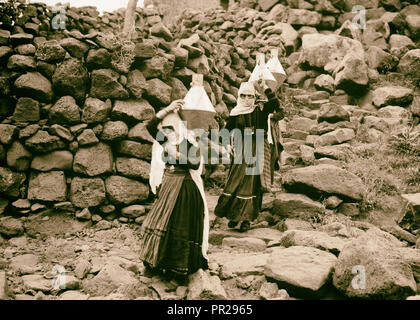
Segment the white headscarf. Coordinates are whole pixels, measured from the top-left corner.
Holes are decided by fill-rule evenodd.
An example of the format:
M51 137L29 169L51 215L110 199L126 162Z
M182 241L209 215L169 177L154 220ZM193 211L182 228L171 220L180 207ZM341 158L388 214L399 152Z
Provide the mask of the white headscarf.
M255 89L254 85L250 82L243 82L240 87L238 93L237 105L231 110L230 115L231 116L235 116L243 114L247 114L252 113L255 109L256 106L255 102L255 98L253 101L245 100L240 97L241 94L254 95L255 97Z

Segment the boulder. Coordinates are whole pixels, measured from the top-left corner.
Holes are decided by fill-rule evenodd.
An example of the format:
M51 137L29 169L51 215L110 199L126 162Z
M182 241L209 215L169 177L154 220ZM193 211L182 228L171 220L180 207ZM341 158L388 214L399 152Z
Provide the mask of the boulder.
M36 63L34 58L30 56L20 55L17 54L10 56L9 60L8 58L7 68L14 71L26 72L27 71L35 71L36 67Z
M80 121L80 110L75 100L72 96L63 96L53 105L49 111L49 119L54 123L69 125L81 122Z
M88 71L80 60L76 59L69 59L60 64L55 71L53 75L52 80L53 86L57 93L63 96L69 95L73 97L78 101L83 101L90 84Z
M119 176L110 176L105 180L106 190L111 203L115 204L119 204L128 205L136 203L143 201L147 199L149 195L149 187L140 182L123 177Z
M151 58L155 57L157 53L157 49L153 40L149 39L143 39L143 42L136 43L136 45L134 51L135 58L143 60L144 59Z
M105 48L101 48L97 49L90 49L86 58L86 67L90 70L98 69L107 68L111 67L111 54Z
M38 153L47 153L59 149L63 149L65 146L65 142L61 141L59 137L51 135L46 131L40 130L36 132L37 133L25 141L25 146L32 151Z
M9 204L9 200L8 199L0 198L0 216L4 214L5 213L7 208Z
M241 276L256 275L263 274L265 265L269 254L265 253L238 253L224 252L222 253L215 253L210 255L209 258L213 261L217 263L221 266L221 277L226 279L235 276Z
M112 111L112 119L125 121L132 122L138 122L151 119L155 116L155 112L152 106L146 100L141 99L137 100L128 100L124 101L120 100L115 101L114 107Z
M31 163L31 167L32 169L45 172L53 170L71 170L73 163L73 156L71 152L63 150L64 151L56 151L43 155L34 157Z
M22 235L24 232L24 228L22 223L20 220L10 217L4 217L0 218L0 234L3 236L8 238L15 237Z
M363 43L367 46L375 46L380 48L384 50L388 50L387 40L390 34L390 28L387 22L386 22L381 19L370 19L366 21L365 29L364 27L362 38Z
M86 129L77 137L77 141L80 147L86 147L94 145L98 143L100 141L99 140L92 129Z
M90 176L95 176L100 175L106 173L111 173L113 165L113 158L111 148L107 145L103 143L100 143L94 146L86 148L82 148L78 150L74 158L73 167L74 172Z
M65 176L63 171L52 171L51 172L41 173L32 173L29 180L28 195L28 200L43 201L65 201L67 198L67 189Z
M73 205L79 208L84 208L95 207L100 205L106 200L105 185L103 180L99 178L82 178L76 177L72 179L70 190L70 199Z
M349 199L361 201L365 190L365 186L361 179L355 175L345 170L332 165L317 165L303 168L292 169L285 174L282 179L283 185L289 192L298 192L310 195L317 195L322 194L335 195Z
M225 246L237 248L244 249L248 251L254 251L259 252L264 251L266 247L266 243L263 240L255 238L247 237L241 238L229 237L225 237L222 242L222 246Z
M339 256L333 279L334 286L350 298L373 299L404 299L416 292L416 285L410 265L406 262L397 246L392 241L370 231L365 234L355 239L345 245Z
M13 50L11 48L4 46L0 46L0 63L4 63L7 62L8 58L13 54Z
M187 50L183 48L177 47L171 49L171 55L172 53L175 57L175 68L179 68L186 67L188 62L189 54Z
M121 214L126 217L131 218L136 218L144 216L146 214L146 210L144 206L140 205L133 205L126 207L121 210Z
M316 125L317 121L305 117L301 117L295 116L292 120L288 122L287 126L288 130L293 129L308 132L311 127L311 126Z
M287 17L285 22L286 22L294 26L317 26L321 23L322 16L321 14L317 12L304 9L289 9L287 13Z
M138 142L127 140L122 140L118 145L116 150L118 154L130 157L133 157L146 160L151 160L152 150L152 145L150 144L143 144Z
M315 80L314 85L316 89L320 90L324 90L328 92L333 93L335 90L334 82L334 78L329 75L325 74L321 74L323 75L319 75Z
M351 95L362 95L367 88L369 79L368 76L368 67L365 61L365 57L358 52L353 51L345 56L338 65L334 71L333 75L335 75L335 80L334 84L337 89L343 89L347 93Z
M404 199L405 203L404 208L402 211L402 215L398 221L399 225L405 229L410 230L415 230L420 229L420 193L414 193L412 194L402 194L402 198Z
M31 43L33 41L34 37L32 34L24 33L16 33L10 36L10 43L14 46L18 46L18 45Z
M94 70L91 75L92 79L92 83L90 91L90 96L94 98L103 99L125 99L129 98L129 94L127 91L119 81L119 74L111 69L100 69L98 70Z
M364 60L364 51L360 42L346 37L342 37L334 34L325 35L321 34L305 34L302 39L302 53L299 60L300 63L305 66L315 68L323 68L326 72L331 73L342 63L342 61L347 54L351 53L360 60Z
M83 42L82 42L74 38L66 38L64 39L63 39L59 42L60 46L66 50L72 57L79 59L83 59L88 51L90 47Z
M45 279L42 275L38 275L37 274L33 275L28 275L22 276L23 285L26 290L29 290L40 291L47 294L53 289L52 286L52 280Z
M59 63L63 61L66 55L66 50L63 49L56 40L49 40L51 41L46 41L38 45L36 51L35 56L37 60L46 62L51 63Z
M159 79L155 78L147 81L146 92L147 97L151 104L157 107L160 107L169 105L171 101L171 98L172 88L162 81Z
M330 281L337 259L333 254L313 248L297 246L286 248L274 248L265 266L265 275L268 279L272 279L277 282L280 288L284 288L293 296L319 298Z
M318 122L327 121L325 122L334 123L341 121L350 121L350 115L348 111L341 106L337 104L332 102L332 103L323 104L320 110L319 111L318 118Z
M327 146L321 147L317 147L314 151L314 155L316 159L326 158L330 158L336 160L345 160L348 156L349 150L350 150L348 145L343 144L341 145Z
M372 69L376 69L380 72L387 72L392 70L396 67L398 63L398 58L386 52L380 48L375 46L370 46L366 52L367 61L367 65Z
M405 48L407 49L407 51L414 48L415 46L413 41L408 37L404 35L398 34L392 34L389 39L389 43L391 50Z
M28 96L34 99L44 102L51 102L53 95L52 86L50 81L38 72L29 72L25 74L18 77L14 84L15 89L17 96Z
M90 212L89 208L83 208L83 210L76 212L76 218L80 220L90 221L92 218L91 212Z
M266 282L262 284L258 293L260 297L260 299L265 300L269 300L275 298L279 291L278 286L276 283Z
M9 43L10 36L10 34L11 36L10 31L6 30L1 30L0 33L0 45L8 45Z
M39 259L36 255L32 254L24 254L22 255L16 256L11 259L11 263L10 265L11 269L21 274L26 274L36 272L37 270L36 266L40 263Z
M211 276L200 268L197 272L190 276L188 290L187 300L223 300L227 299L227 295L218 276Z
M399 86L388 86L384 87L381 87L374 90L372 94L372 101L375 106L379 107L383 107L388 105L397 106L405 106L411 103L413 99L413 90L411 89Z
M95 98L89 97L85 100L85 104L83 108L82 119L81 117L82 122L88 123L88 124L105 122L108 118L111 112L112 107L112 103L110 99L107 99L104 103L102 100Z
M28 138L37 132L40 128L41 127L37 124L33 124L28 126L27 126L19 131L19 139L23 139L21 140Z
M33 99L29 98L19 98L17 102L13 116L13 120L16 122L36 122L40 120L40 107L39 102Z
M0 143L1 143L7 146L8 145L12 143L14 138L15 138L19 130L18 129L16 126L8 124L0 124Z
M258 3L263 11L268 11L279 1L277 0L258 0Z
M59 300L88 300L90 296L88 295L75 290L71 290L63 293L59 296Z
M378 111L377 115L382 118L393 118L397 119L406 120L410 119L411 114L410 113L407 109L397 106L387 106L382 108Z
M116 159L116 168L118 173L126 177L135 179L139 178L146 181L150 178L150 163L146 162L146 161L134 158L128 158L120 157Z
M295 219L287 218L281 222L278 226L278 229L281 231L295 230L312 231L314 228L311 224L310 222L299 220L301 219Z
M298 218L304 220L310 220L312 216L316 216L325 212L325 207L321 203L314 201L308 197L302 194L282 193L277 193L274 201L273 202L273 207L272 212L277 215L284 218Z
M11 146L7 152L7 164L8 166L13 168L17 171L26 171L29 167L32 156L32 154L28 151L26 149L19 141L14 141Z
M154 139L150 134L147 129L145 123L139 123L129 130L128 134L128 138L131 140L142 142L148 142L153 143Z
M137 99L141 99L143 94L146 90L147 86L146 80L144 76L139 70L136 69L129 72L127 78L127 87L132 95Z
M201 56L193 59L189 59L187 66L190 69L197 73L205 75L209 74L210 70L209 62L207 57L204 55Z
M171 41L173 40L173 36L170 30L162 23L155 23L150 29L150 33L154 36L161 37L165 39L167 41Z
M416 49L408 51L402 58L401 58L397 67L397 71L405 75L408 75L414 77L418 79L420 72L420 49Z
M338 256L344 246L346 242L340 238L336 237L332 237L327 234L323 232L318 231L298 230L290 230L285 232L279 242L280 245L287 248L292 246L296 246L311 247L316 248L320 250L326 251Z
M345 37L351 38L358 41L362 42L362 33L360 28L355 28L354 25L351 20L347 20L342 23L341 27L334 32L336 34Z
M172 71L174 67L174 62L170 61L166 58L161 56L155 56L150 59L145 60L140 69L146 79L156 78L165 79Z
M343 129L338 129L331 132L329 132L320 136L315 140L314 144L315 148L321 147L323 146L334 145L344 143L350 141L355 138L355 133L353 129L345 128L341 128Z
M21 192L21 190L26 179L26 175L23 173L14 172L8 168L0 167L0 192L8 196L14 197L18 197Z
M86 293L90 294L92 296L107 295L121 287L126 287L132 285L136 285L138 282L133 273L122 268L114 262L110 262L105 265L101 270L93 279L83 281L83 287Z
M101 135L101 140L108 141L118 141L122 140L126 138L128 134L128 127L124 122L120 121L109 121L105 123L103 131Z
M54 124L49 128L49 132L50 134L58 136L63 139L69 141L69 142L73 140L74 138L70 131L66 128L60 125L56 124Z

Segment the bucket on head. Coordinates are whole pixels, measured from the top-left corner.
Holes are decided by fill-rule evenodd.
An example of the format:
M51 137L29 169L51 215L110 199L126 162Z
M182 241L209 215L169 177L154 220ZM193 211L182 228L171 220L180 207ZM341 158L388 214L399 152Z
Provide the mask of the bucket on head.
M287 76L285 71L278 58L278 49L271 49L271 53L269 61L267 63L267 67L275 78L277 82L276 86L271 90L275 91L278 89L285 80Z
M194 74L192 80L191 87L184 99L184 106L178 111L183 119L183 120L187 122L187 128L191 130L196 129L203 129L207 130L209 126L213 120L216 112L204 88L203 83L203 74Z
M249 82L256 82L260 80L265 80L266 84L271 88L276 87L277 83L276 79L270 71L265 63L265 55L262 53L257 53L256 60L256 65L250 77Z

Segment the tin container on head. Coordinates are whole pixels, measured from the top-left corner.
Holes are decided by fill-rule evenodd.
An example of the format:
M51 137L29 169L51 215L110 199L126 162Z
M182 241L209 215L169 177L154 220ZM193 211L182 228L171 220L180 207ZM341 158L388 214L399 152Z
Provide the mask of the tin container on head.
M274 91L276 91L286 79L286 73L278 58L278 49L271 49L270 59L267 63L267 67L272 74L275 78L277 82L276 86Z
M191 87L184 99L184 106L179 111L180 114L183 120L187 122L187 128L191 130L198 129L202 129L207 130L209 126L214 118L216 112L204 88L203 83L203 74L193 74L192 80Z
M269 87L273 90L277 87L277 83L276 79L270 71L267 66L265 62L265 57L264 53L257 53L256 60L256 65L248 81L253 83L257 82L261 80L264 80L268 87Z

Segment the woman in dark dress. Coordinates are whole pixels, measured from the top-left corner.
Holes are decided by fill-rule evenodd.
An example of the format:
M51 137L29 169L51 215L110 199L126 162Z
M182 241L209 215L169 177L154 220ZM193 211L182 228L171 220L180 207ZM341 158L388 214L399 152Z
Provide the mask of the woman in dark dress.
M215 215L219 217L226 217L229 221L228 227L235 228L241 221L240 230L243 232L249 230L250 226L250 222L256 219L261 209L263 193L268 190L269 186L268 177L272 176L270 162L271 150L267 139L269 115L275 111L282 113L278 100L273 92L264 83L260 83L267 98L265 103L256 103L256 92L253 83L242 83L238 93L238 103L236 107L232 109L225 128L230 131L236 129L236 133L240 132L243 146L242 150L236 150L230 166L228 179L223 192L219 198L215 211ZM246 157L245 153L247 148L245 140L247 134L252 134L252 156L260 161L258 165L262 170L253 171L254 173L250 175L251 167L255 168L255 164L251 165L245 161ZM258 140L258 129L263 130L263 141ZM237 141L232 144L238 146ZM235 139L236 134L233 134L233 139Z
M177 111L182 105L182 101L178 100L173 102L170 106L157 113L156 117L148 123L147 128L152 137L156 139L152 157L151 184L152 190L157 194L157 198L151 210L143 223L140 234L141 244L140 258L150 274L164 273L167 280L172 278L184 284L188 275L193 273L200 269L208 269L206 250L208 246L208 212L205 200L203 185L200 174L201 168L199 149L193 145L194 141L187 138L187 131ZM191 148L195 148L195 158L191 156ZM185 150L190 152L189 157Z

